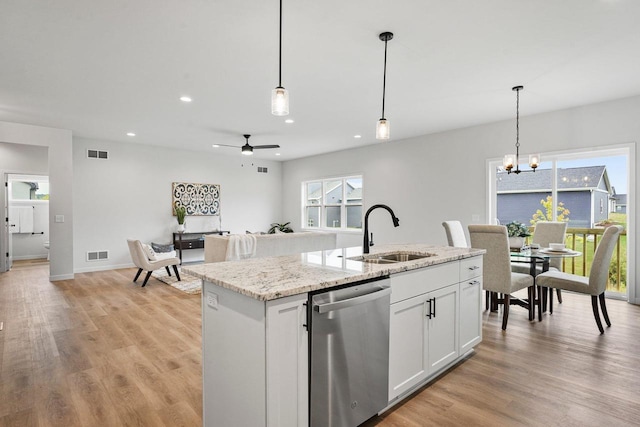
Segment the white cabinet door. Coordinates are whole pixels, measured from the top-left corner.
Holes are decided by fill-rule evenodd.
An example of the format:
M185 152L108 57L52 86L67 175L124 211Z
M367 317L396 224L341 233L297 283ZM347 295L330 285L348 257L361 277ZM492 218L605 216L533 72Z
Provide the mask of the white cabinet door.
M468 352L480 342L482 338L482 319L481 315L482 299L482 277L477 277L460 282L460 354L462 355Z
M306 309L307 295L303 294L267 302L266 325L266 366L267 426L276 427L300 427L308 425L308 334L306 328Z
M426 352L427 346L427 325L425 319L425 303L428 297L424 294L391 305L390 317L389 396L390 401L419 383L426 378L428 371L427 356Z
M458 292L459 286L456 284L429 293L427 296L427 308L426 315L428 327L427 329L428 337L428 374L434 373L447 365L458 357L458 336L459 332L457 318L458 320Z

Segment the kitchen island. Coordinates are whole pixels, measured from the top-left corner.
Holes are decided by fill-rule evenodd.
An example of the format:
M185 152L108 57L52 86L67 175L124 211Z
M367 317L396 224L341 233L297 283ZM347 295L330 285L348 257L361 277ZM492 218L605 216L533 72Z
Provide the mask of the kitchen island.
M309 343L307 307L310 293L386 278L390 280L391 298L389 343L388 402L391 406L457 362L481 340L481 310L482 250L415 244L374 246L364 258L374 258L391 253L422 255L426 257L403 262L377 263L364 262L361 248L347 248L289 256L256 259L183 267L185 272L203 279L203 425L304 426L309 425Z

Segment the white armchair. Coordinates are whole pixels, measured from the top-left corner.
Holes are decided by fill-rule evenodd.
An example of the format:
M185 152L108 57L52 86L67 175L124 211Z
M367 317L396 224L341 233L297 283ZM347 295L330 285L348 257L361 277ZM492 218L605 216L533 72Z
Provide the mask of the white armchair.
M155 260L150 260L148 253L144 250L143 245L139 240L132 240L128 239L127 241L132 260L138 269L133 282L136 282L143 270L148 272L141 287L145 287L153 271L164 267L166 270L169 276L172 276L169 267L171 265L178 281L181 281L177 267L180 263L180 259L176 257L174 251L173 256L161 257Z

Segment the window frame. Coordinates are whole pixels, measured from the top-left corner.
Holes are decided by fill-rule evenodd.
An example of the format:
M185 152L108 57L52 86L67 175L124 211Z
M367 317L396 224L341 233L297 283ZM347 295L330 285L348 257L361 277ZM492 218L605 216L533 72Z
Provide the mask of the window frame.
M325 231L361 233L363 228L362 221L360 228L347 227L347 207L352 207L357 206L364 207L364 201L362 197L360 203L348 203L347 196L347 181L354 179L359 179L364 187L364 182L363 175L357 174L344 176L328 177L302 181L301 186L302 199L301 208L301 229L308 231L316 230L319 231ZM327 203L328 185L339 180L342 188L342 195L340 203ZM308 184L320 183L321 187L320 203L314 204L308 202L307 193ZM327 208L340 207L340 227L330 227L326 225L327 217ZM307 222L307 208L319 207L319 226L309 226ZM361 213L361 219L363 218Z

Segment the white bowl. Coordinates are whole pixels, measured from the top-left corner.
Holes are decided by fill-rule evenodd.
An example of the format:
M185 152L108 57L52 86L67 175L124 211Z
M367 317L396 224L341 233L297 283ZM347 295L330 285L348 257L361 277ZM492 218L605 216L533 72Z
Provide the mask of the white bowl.
M565 245L562 243L550 243L549 246L550 249L556 251L561 251L565 249Z

